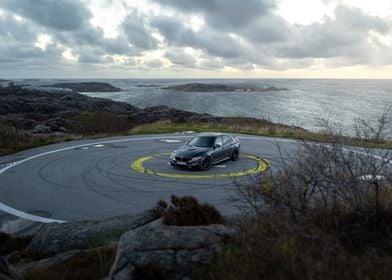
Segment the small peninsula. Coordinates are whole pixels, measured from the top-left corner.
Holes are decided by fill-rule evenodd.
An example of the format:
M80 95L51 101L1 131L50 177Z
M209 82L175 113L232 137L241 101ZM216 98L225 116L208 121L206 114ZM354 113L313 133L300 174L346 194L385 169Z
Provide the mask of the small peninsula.
M280 88L272 86L258 87L247 87L239 85L214 84L205 83L189 83L185 84L164 87L161 89L188 92L256 92L277 91L281 91L288 90L285 88Z
M100 82L79 82L77 83L58 83L50 85L46 85L43 87L49 87L67 89L78 92L118 92L123 90L108 83Z

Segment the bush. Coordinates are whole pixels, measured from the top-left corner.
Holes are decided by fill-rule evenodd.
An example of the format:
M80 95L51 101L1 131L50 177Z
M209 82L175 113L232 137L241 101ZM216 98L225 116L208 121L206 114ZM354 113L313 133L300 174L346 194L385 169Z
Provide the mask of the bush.
M219 224L223 222L222 216L216 208L206 203L200 204L197 199L191 196L178 197L172 194L171 199L171 205L164 207L166 208L163 212L163 223L167 225L186 226L194 226L214 224ZM160 209L166 205L161 202L160 203Z

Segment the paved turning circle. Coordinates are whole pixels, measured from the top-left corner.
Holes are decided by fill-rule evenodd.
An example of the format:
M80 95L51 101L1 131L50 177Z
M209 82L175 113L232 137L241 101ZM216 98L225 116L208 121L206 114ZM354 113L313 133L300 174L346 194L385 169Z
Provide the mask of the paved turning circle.
M289 140L238 135L241 141L241 157L235 162L229 160L213 166L209 171L199 171L175 168L168 164L168 154L190 139L192 135L171 134L167 135L134 136L67 142L24 151L10 156L0 157L0 210L28 219L46 222L55 220L72 221L104 218L122 214L139 212L153 207L159 199L169 200L171 195L193 195L201 201L213 204L225 214L231 214L238 211L231 199L236 196L233 183L246 182L265 171L269 162L271 171L279 165L280 154L276 144L278 140L280 149L290 154L299 146L297 142Z
M229 160L221 163L222 164L213 166L219 168L213 168L207 171L203 171L191 170L186 167L182 169L170 166L168 163L168 157L170 153L160 153L149 156L140 157L130 165L133 169L141 173L154 175L163 177L185 179L214 179L238 177L258 174L266 170L268 166L268 162L264 159L258 156L243 154L241 154L239 160L234 162Z

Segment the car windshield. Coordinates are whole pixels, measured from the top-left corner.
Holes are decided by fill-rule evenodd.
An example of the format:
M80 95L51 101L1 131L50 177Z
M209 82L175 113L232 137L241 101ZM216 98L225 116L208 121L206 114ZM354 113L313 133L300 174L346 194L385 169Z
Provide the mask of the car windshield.
M214 145L215 141L215 137L207 136L196 136L187 144L189 145L199 147L211 147Z

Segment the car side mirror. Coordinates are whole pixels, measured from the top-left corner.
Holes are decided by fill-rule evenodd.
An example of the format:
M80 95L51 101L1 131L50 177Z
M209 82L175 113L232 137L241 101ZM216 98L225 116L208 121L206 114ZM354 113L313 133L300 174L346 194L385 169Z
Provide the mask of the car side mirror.
M214 144L213 148L216 149L216 148L220 148L222 146L219 144Z

